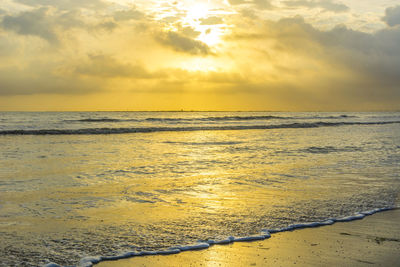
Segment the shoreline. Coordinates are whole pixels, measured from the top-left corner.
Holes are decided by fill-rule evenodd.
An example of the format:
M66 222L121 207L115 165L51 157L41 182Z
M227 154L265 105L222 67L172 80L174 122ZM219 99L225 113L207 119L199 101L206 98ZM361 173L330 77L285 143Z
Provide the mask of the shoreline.
M318 266L328 264L339 265L364 266L375 264L386 266L400 264L400 225L396 222L400 221L400 209L395 208L390 210L369 211L360 216L352 216L336 220L334 224L329 223L294 225L290 228L282 229L278 231L271 231L273 237L269 238L269 233L263 238L239 238L206 246L202 243L197 246L188 246L157 253L133 253L111 257L99 259L89 257L82 259L80 266L96 266L103 267L126 266L202 266L210 264L220 266L240 266L261 265L276 266L299 265Z

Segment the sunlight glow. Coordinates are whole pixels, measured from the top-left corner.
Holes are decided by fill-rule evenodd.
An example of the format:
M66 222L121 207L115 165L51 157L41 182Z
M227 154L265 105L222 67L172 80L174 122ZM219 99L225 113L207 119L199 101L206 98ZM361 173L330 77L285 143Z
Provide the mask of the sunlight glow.
M211 3L207 2L196 2L198 3L193 3L186 7L186 17L182 21L188 24L192 27L197 31L201 32L200 36L197 39L203 42L209 46L214 46L221 42L221 36L223 33L221 29L222 24L216 25L202 25L200 20L216 15L215 12L214 7Z
M182 61L179 65L179 67L185 70L196 72L196 71L203 72L217 71L218 69L215 60L207 58L197 57L199 58L193 58L189 60Z
M191 20L197 20L203 18L204 18L209 15L210 11L210 7L208 4L204 3L196 3L188 7L187 12L187 18Z
M214 46L221 42L221 37L222 33L221 30L217 27L212 27L214 28L209 28L209 29L204 31L199 37L198 39L203 42L207 44L209 46Z

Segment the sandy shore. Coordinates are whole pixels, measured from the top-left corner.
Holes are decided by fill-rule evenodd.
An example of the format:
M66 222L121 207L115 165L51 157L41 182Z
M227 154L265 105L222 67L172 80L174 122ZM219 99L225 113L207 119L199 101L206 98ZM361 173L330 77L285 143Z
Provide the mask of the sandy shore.
M315 228L310 228L273 234L271 238L262 241L248 242L238 242L226 245L216 245L204 250L183 252L179 254L137 257L115 261L102 262L95 267L128 266L400 266L400 209L391 211L381 212L357 221L338 223L333 225Z

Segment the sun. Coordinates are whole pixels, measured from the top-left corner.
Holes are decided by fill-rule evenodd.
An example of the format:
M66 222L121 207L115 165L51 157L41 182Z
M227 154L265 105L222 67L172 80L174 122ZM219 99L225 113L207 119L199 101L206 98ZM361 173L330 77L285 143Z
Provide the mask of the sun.
M182 21L186 24L191 26L197 31L201 33L197 39L201 41L210 46L213 46L217 44L221 41L221 36L222 32L220 28L221 25L203 25L201 20L209 17L217 15L215 11L217 7L213 5L210 1L202 1L204 2L196 1L192 1L185 7L186 15Z
M186 12L185 21L190 24L194 26L196 25L198 21L209 16L211 7L208 3L209 2L198 2L196 3L190 3L186 8Z
M210 5L209 7L208 3L200 2L202 3L195 3L189 6L187 10L187 16L186 16L188 19L197 20L208 16L210 11Z

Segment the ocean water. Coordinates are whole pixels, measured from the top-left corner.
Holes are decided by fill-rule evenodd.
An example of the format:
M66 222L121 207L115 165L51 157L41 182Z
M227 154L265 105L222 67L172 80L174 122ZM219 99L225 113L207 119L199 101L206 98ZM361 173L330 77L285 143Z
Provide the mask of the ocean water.
M0 120L0 266L39 266L52 262L62 265L80 265L91 261L86 257L96 257L94 261L120 255L169 250L200 243L204 245L244 238L267 237L269 233L317 222L328 224L336 220L344 220L361 217L370 212L399 206L400 170L400 113L283 113L259 112L1 112Z

